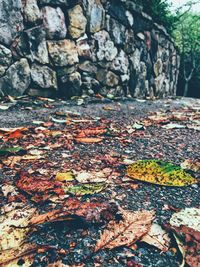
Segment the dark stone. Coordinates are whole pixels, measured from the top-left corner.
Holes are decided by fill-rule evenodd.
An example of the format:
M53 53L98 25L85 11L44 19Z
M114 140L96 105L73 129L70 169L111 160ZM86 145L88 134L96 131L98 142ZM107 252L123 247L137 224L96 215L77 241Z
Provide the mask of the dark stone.
M73 96L80 96L82 95L82 91L81 84L82 86L81 76L79 72L76 72L60 77L59 82L59 86L62 97L63 96L69 99L70 98Z
M128 18L126 14L126 10L127 11L123 4L115 1L116 0L112 0L110 4L110 6L108 10L108 12L112 17L116 19L121 23L127 27L129 26L129 22Z

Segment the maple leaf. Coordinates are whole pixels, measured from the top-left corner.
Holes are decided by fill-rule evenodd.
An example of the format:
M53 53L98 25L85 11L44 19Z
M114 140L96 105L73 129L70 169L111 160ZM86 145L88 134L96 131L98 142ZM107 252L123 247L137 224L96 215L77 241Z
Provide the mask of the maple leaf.
M151 224L154 218L154 212L152 211L146 211L146 210L134 212L130 211L124 211L123 209L122 214L122 220L118 222L114 221L110 221L106 228L101 235L99 240L97 242L95 248L95 252L96 252L101 249L106 249L104 248L112 249L116 247L123 246L129 246L138 240L148 232L151 226Z

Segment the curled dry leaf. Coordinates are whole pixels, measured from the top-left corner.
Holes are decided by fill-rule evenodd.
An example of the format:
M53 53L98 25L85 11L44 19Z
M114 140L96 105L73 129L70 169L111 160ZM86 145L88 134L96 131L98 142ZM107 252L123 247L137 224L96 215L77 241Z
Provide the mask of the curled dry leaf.
M101 135L107 132L107 130L99 127L95 127L97 128L92 128L81 130L79 130L77 136L75 137L79 138L82 138L90 136L96 136Z
M192 184L197 183L197 180L188 173L183 170L178 166L176 166L170 163L158 160L140 160L127 167L127 175L132 178L138 180L139 180L150 183L155 184L166 186L187 186Z
M83 183L98 183L105 182L107 178L105 173L104 171L100 171L98 172L81 172L77 174L75 178L78 182Z
M36 251L38 246L34 244L29 243L25 243L14 249L4 250L5 251L0 251L0 267L18 267L19 265L17 264L20 259L23 263L24 261L23 267L30 267L34 260L34 255Z
M118 210L116 204L111 203L113 204L94 202L82 202L78 200L73 198L74 199L69 199L64 203L62 208L45 213L34 216L30 221L30 225L32 225L41 224L45 222L49 222L62 221L75 219L78 217L83 219L88 222L92 222L99 223L103 221L108 221L112 219L114 219L115 215Z
M129 246L131 245L138 240L148 232L151 226L151 224L154 218L154 212L152 211L146 211L146 210L134 212L130 211L124 211L123 209L122 214L122 220L118 222L114 221L110 221L106 228L101 235L99 240L97 241L95 249L95 252L101 249L106 249L104 248L112 249L116 247L123 246Z
M188 227L183 225L180 227L172 226L168 225L166 226L169 230L173 231L176 236L176 238L175 238L181 253L182 253L183 259L183 263L186 262L188 266L193 267L199 267L200 265L200 232Z
M173 129L183 129L187 127L184 125L182 125L174 123L170 123L161 127L168 130Z
M173 214L170 220L170 224L173 226L179 227L182 225L189 227L195 230L200 232L200 209L198 208L188 208L184 209L179 212Z
M5 214L0 216L0 223L1 221L0 228L0 234L1 232L0 241L0 250L2 251L12 249L17 249L24 241L28 232L29 232L29 228L27 228L29 221L33 216L35 214L36 210L35 208L31 208L27 206L26 206L21 209L19 209L13 210Z
M83 138L75 138L76 142L79 143L97 143L102 142L104 138L103 137L99 138L90 137L87 137Z
M170 239L168 233L164 230L162 229L160 225L153 223L148 233L142 237L141 241L145 242L151 245L156 247L161 250L165 252L168 251L170 244Z
M200 161L185 160L182 164L181 162L181 166L184 170L185 169L191 170L195 172L200 172Z

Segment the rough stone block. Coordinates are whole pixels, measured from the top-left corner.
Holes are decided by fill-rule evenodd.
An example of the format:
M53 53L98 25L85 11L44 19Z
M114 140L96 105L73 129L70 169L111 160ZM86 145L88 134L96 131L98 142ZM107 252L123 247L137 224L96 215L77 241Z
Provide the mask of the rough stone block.
M4 77L0 78L0 87L2 91L3 91L5 95L18 96L22 95L29 86L30 84L30 68L27 59L23 58L21 59L10 66L6 73Z
M0 42L4 44L9 45L11 44L14 38L22 32L24 28L23 23L22 8L22 4L21 0L1 0L0 3Z
M46 35L47 39L64 39L66 35L67 31L65 23L65 18L64 14L61 9L60 7L55 8L48 6L42 8L43 20L43 24L46 31Z
M56 67L57 66L63 66L72 65L78 62L79 62L77 49L75 44L73 41L65 39L66 40L58 41L47 41L49 53L52 60Z
M86 29L87 21L86 17L84 16L82 7L80 5L76 5L76 6L69 10L68 13L69 25L68 29L70 34L73 39L76 39L83 35L84 35Z
M50 68L46 66L42 66L37 64L33 64L31 68L31 77L34 83L42 88L52 88L57 89L57 83L56 72L51 69Z

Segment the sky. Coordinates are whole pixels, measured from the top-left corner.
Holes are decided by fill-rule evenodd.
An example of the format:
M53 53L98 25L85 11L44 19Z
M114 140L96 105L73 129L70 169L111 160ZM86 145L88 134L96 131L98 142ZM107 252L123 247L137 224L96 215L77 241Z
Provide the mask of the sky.
M171 4L172 2L172 10L174 10L180 7L190 1L188 0L168 0ZM194 4L193 11L196 12L200 12L200 0L199 0L199 4L198 2L195 6Z

